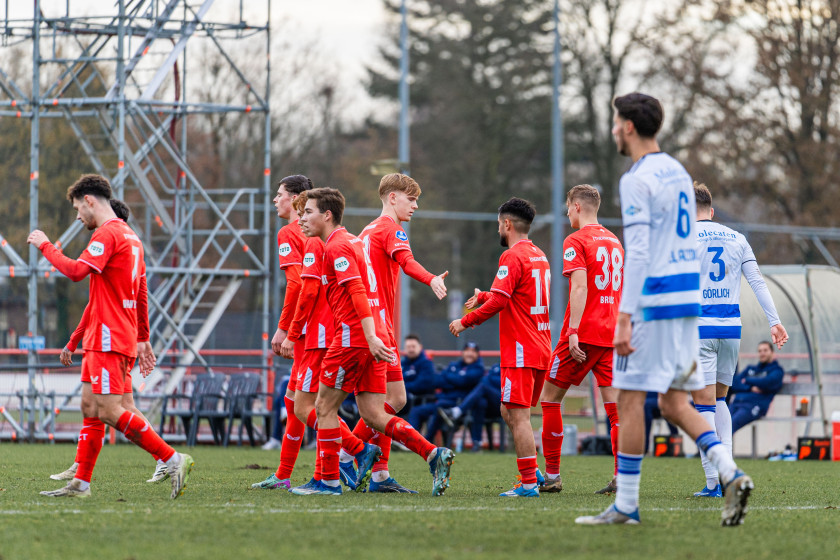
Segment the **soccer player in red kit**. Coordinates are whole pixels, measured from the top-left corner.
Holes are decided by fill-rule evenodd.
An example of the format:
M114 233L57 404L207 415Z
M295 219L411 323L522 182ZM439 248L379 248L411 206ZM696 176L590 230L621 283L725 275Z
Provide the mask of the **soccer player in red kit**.
M501 392L501 412L513 435L521 483L499 496L506 497L538 497L536 446L530 420L530 409L537 404L542 389L551 351L551 340L549 320L550 267L545 254L529 240L528 233L536 213L534 205L520 198L512 198L499 207L498 218L500 241L503 247L507 247L499 259L499 267L490 292L479 292L467 301L467 308L481 307L452 322L448 328L456 337L467 328L474 327L500 312Z
M81 321L60 353L60 362L67 367L73 364L72 357L83 337L87 321L89 317L89 306L86 305ZM146 418L138 408L137 410L133 397L133 391L127 389L132 387L131 373L127 371L125 385L127 390L123 394L122 406L142 419ZM146 328L148 317L147 310L141 308L142 302L138 300L138 342L144 342L148 340L148 332ZM117 217L127 223L130 212L129 208L124 202L112 198L109 202ZM49 475L52 480L72 480L75 476L81 456L77 447L77 458L71 467L61 473ZM166 464L157 457L157 462L152 478L148 479L149 483L161 482L169 477ZM85 403L91 407L82 411L84 418L96 418L95 404L92 400ZM86 439L87 433L84 425L79 439Z
M147 294L143 246L139 238L123 221L117 218L109 202L112 196L111 186L105 178L97 175L83 175L66 193L77 212L77 218L90 230L96 230L89 244L78 260L64 257L41 230L30 232L27 242L39 248L49 262L72 281L80 281L90 275L89 315L85 327L84 342L85 353L82 361L83 401L94 401L97 418L85 418L84 436L79 443L79 466L73 480L64 488L42 494L55 497L90 497L90 478L101 447L105 422L121 432L130 440L154 456L166 462L172 482L171 499L182 495L194 462L189 455L178 453L163 441L146 421L122 407L123 393L132 389L126 386L126 373L130 371L136 359L144 377L154 366L155 359L148 338Z
M277 239L280 270L285 271L286 285L283 308L277 329L271 341L272 349L277 355L282 355L281 348L295 314L301 289L301 271L304 245L306 238L301 231L298 214L293 211L293 202L302 192L314 188L311 180L302 175L293 175L284 178L280 181L276 195L273 201L279 217L289 222L278 231ZM252 489L291 489L290 477L293 471L299 453L305 426L295 415L295 397L297 373L303 352L303 343L294 354L290 379L284 399L287 414L285 434L281 443L270 439L263 448L270 449L281 448L281 459L277 471L262 481L251 485Z
M541 487L542 492L558 492L562 490L562 480L559 473L563 435L561 403L569 387L580 384L591 369L598 384L610 425L610 432L614 457L617 451L618 432L617 389L612 387L613 339L620 301L624 253L622 245L615 235L598 223L597 214L600 204L600 195L594 187L587 185L577 185L569 191L566 202L567 212L572 228L577 230L565 239L563 249L563 275L570 279L569 300L560 337L551 358L551 364L541 398L543 413L542 444L546 464L545 481ZM618 468L615 461L613 478L606 487L595 493L606 494L616 492L615 477Z
M322 472L322 479L315 494L340 494L339 469L339 453L343 440L337 414L339 406L349 393L355 393L360 414L368 425L403 444L426 460L433 478L433 495L441 495L449 485L449 474L454 454L447 448L437 448L422 437L406 421L385 412L386 366L397 358L382 340L384 325L371 311L363 273L365 262L360 240L350 235L340 224L344 209L344 196L335 189L323 188L309 191L301 223L305 235L320 237L325 243L322 272L326 280L327 301L333 312L335 333L332 343L323 359L316 408ZM363 488L370 471L365 473L360 466L357 488Z
M438 299L443 299L446 295L445 279L449 271L436 276L428 271L414 259L407 234L400 224L410 221L418 206L417 201L421 193L418 183L409 176L399 173L384 175L379 184L379 196L382 203L382 213L378 218L365 227L359 236L363 244L371 307L373 312L378 313L386 328L386 338L382 339L391 350L397 351L394 323L395 300L400 268L410 277L431 287ZM391 445L390 438L370 428L364 421L360 420L353 432L362 439L377 444L383 450L380 460L374 465L369 492L416 493L401 485L389 475L388 464ZM399 356L397 360L387 366L387 384L385 408L389 414L397 414L406 404L406 393ZM353 469L348 454L342 452L341 469L349 471Z

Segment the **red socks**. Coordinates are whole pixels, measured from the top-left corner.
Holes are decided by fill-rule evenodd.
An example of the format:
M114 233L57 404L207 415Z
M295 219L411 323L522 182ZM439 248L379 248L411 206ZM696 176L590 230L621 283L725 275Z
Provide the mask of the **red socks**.
M380 447L382 454L379 459L372 468L372 472L388 471L388 463L390 455L391 445L392 438L373 429L366 425L367 424L361 418L353 432L362 439ZM392 416L396 415L396 411L387 401L384 405L385 411ZM371 435L366 438L359 434Z
M355 455L362 451L364 447L364 442L357 437L350 431L349 427L343 419L338 417L339 425L341 443L339 447L343 447L350 455ZM314 408L307 417L306 425L314 429L318 430L317 425L317 414Z
M564 438L563 431L563 422L560 403L550 402L541 402L543 413L542 442L542 449L545 460L546 475L559 475L561 457L562 443Z
M321 448L320 443L316 436L316 455L315 468L313 478L319 482L322 478L322 469Z
M435 446L422 437L408 422L398 417L393 417L386 426L385 435L397 441L405 446L412 451L421 456L424 460L435 450Z
M369 442L377 433L374 429L368 426L364 420L360 418L353 430L353 434L360 439L365 442Z
M617 409L617 404L613 402L605 402L604 404L605 410L608 416L610 424L610 434L612 450L614 457L614 475L618 474L617 458L618 446L619 420Z
M79 442L77 448L76 461L78 465L76 473L74 477L78 479L90 483L93 470L98 456L103 445L103 440L105 433L105 425L99 418L83 418L83 427L79 435Z
M537 468L537 460L536 456L530 456L532 457L517 458L517 466L521 476L521 480L523 484L536 484L537 482L536 472Z
M318 431L318 444L320 448L319 454L321 458L321 471L323 480L339 480L339 452L341 448L342 437L340 428L334 428L330 429L322 429Z
M286 428L281 447L280 459L280 463L275 473L276 478L282 480L290 478L294 468L300 449L304 433L306 426L297 417L294 412L294 400L284 396L284 400L287 412Z
M120 417L116 424L116 428L121 432L131 441L149 453L165 461L169 460L174 454L175 450L167 444L150 426L148 422L142 420L133 413L126 411Z

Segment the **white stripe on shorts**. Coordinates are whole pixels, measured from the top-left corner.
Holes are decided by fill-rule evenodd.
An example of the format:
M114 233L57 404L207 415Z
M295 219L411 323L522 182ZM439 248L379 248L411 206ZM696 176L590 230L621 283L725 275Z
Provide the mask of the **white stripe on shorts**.
M102 368L101 375L101 394L106 395L111 394L110 387L110 375L107 369Z
M504 384L502 400L504 402L509 402L511 394L511 380L506 378Z

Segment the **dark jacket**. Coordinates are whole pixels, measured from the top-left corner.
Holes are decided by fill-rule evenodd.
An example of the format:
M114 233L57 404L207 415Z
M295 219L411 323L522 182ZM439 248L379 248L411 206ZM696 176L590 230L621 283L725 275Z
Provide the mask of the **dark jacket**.
M773 398L783 385L784 371L775 359L771 363L751 365L734 377L732 386L730 390L734 395L732 405L739 405L760 406L761 416L766 413ZM761 393L752 392L752 386L760 389Z
M501 388L501 368L500 364L494 364L488 371L484 379L483 378L483 383L487 384L500 390Z
M423 395L434 394L435 390L440 386L441 379L435 368L434 364L426 355L424 350L414 359L403 356L401 362L406 391L414 395Z
M446 397L456 399L465 397L481 380L485 373L485 369L481 357L475 362L468 365L461 360L451 362L442 373L443 381L443 390Z

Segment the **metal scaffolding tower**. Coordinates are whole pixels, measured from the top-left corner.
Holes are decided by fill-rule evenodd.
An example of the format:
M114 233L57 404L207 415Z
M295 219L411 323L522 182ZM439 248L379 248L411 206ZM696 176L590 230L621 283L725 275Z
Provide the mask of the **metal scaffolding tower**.
M40 124L44 118L65 119L87 155L91 170L108 178L120 199L132 198L132 226L142 236L146 250L151 338L159 363L176 354L177 366L166 381L164 391L171 390L194 362L207 366L199 352L246 278L254 279L261 286L263 353L268 356L271 216L270 159L270 0L266 0L261 23L248 23L243 0L239 0L234 21L212 21L208 15L215 0L119 0L97 4L95 10L106 15L79 15L71 0L47 3L53 12L59 4L61 13L45 15L45 3L35 0L31 17L12 18L6 1L0 44L3 48L25 43L32 46L31 95L0 68L0 117L29 119L31 126L30 161L30 229L38 228L39 202ZM186 117L213 113L245 113L264 122L262 182L253 186L227 185L214 189L204 188L187 158L189 142ZM187 78L188 51L215 49L239 81L225 85L241 95L237 104L191 102ZM38 281L51 273L51 265L31 246L25 259L0 234L0 248L8 265L0 267L0 276L28 278L28 331L38 334ZM39 356L29 351L26 419L20 425L7 415L20 438L43 438L49 418L36 418L36 410L45 410L35 383ZM229 44L238 40L264 41L266 64L255 77L247 75L230 54ZM76 221L58 238L57 247L65 246L84 228ZM161 381L161 373L146 380L148 392ZM252 13L257 2L247 2Z

